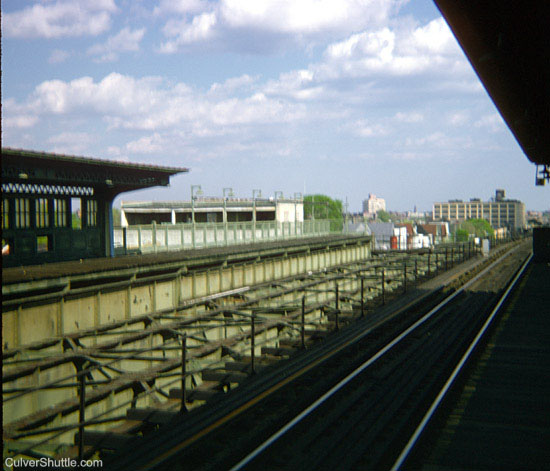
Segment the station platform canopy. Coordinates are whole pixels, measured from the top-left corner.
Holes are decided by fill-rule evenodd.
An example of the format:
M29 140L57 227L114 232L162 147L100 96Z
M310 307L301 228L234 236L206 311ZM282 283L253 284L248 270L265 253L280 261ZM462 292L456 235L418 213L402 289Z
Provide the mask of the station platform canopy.
M497 0L434 0L464 51L481 81L529 160L548 169L550 162L550 10L547 0L531 0L516 2Z
M124 192L157 186L168 186L170 176L180 173L188 172L188 168L149 165L50 153L27 150L7 148L2 148L2 185L11 184L76 186L93 188L95 193L104 193L114 195ZM47 191L47 187L41 189Z
M2 147L2 262L5 267L114 256L112 205L114 198L120 193L158 186L168 186L171 176L189 171L187 168L138 164Z

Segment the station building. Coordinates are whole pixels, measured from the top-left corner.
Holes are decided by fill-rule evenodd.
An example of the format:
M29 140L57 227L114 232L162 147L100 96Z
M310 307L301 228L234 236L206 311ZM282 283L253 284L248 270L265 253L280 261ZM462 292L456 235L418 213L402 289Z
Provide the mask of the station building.
M2 262L5 267L36 264L99 257L114 256L112 204L115 197L123 192L158 186L168 186L170 176L189 170L185 168L179 168L127 163L19 149L2 148Z
M466 202L461 200L451 200L447 202L438 202L433 204L433 221L445 221L457 223L470 219L486 219L494 229L505 228L509 230L521 230L526 227L525 208L525 204L517 200L505 199L505 190L497 189L495 197L488 201L484 202L477 198L473 198Z

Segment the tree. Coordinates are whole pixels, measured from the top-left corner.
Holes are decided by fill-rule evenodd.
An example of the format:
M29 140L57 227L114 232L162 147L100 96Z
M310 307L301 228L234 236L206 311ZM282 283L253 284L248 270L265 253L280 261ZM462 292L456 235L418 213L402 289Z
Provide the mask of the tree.
M383 210L379 210L376 214L377 214L377 219L378 219L383 222L389 222L390 220L390 214L387 212Z
M342 201L333 199L328 196L320 194L313 195L306 195L304 198L304 219L327 219L331 220L331 230L341 230L343 221L343 206Z
M467 233L476 237L492 237L494 234L494 230L488 221L484 219L470 219L461 223L459 229L467 232Z
M80 211L76 212L73 212L72 215L72 229L82 229L82 222L80 214Z
M457 229L455 233L456 242L467 242L469 239L469 234L467 230L463 229Z

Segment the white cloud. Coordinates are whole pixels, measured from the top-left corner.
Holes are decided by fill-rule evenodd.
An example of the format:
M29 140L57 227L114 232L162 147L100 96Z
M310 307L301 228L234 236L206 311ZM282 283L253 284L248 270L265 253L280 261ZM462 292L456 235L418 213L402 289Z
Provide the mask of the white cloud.
M480 89L476 84L477 80L463 54L443 20L439 18L423 26L411 26L409 22L394 22L394 30L387 27L353 34L343 40L331 43L326 47L321 61L310 64L307 68L281 73L277 80L271 80L262 88L266 95L301 101L311 100L340 101L344 99L350 105L372 101L393 100L397 90L405 95L414 93L415 88L425 90L429 88L432 93L460 90L465 93L479 93ZM395 119L402 122L419 122L424 118L419 113L396 114ZM419 77L417 81L408 80L405 87L395 81L404 77ZM431 46L431 40L442 42L439 46Z
M145 136L137 140L126 143L126 150L132 153L142 153L146 154L160 152L163 148L165 144L159 133L155 133L149 136Z
M408 148L416 148L424 150L434 149L457 155L464 149L470 148L473 146L473 142L470 136L453 135L449 136L440 131L435 131L424 137L407 137L404 142L404 146Z
M132 30L128 27L124 27L120 32L113 36L109 37L105 43L97 44L94 45L87 50L88 54L98 56L97 61L100 62L111 62L117 60L119 53L138 51L140 46L140 41L142 40L145 33L145 28L143 28Z
M354 134L361 137L378 137L385 136L391 133L391 129L388 127L380 123L373 123L369 120L361 119L356 121L345 124L342 128L350 131Z
M175 39L164 42L160 48L160 52L167 53L172 53L177 51L180 46L210 39L215 34L214 27L217 22L216 12L203 13L194 17L190 24L185 20L170 20L166 25L163 32L170 37L175 37Z
M160 0L159 4L154 8L153 13L155 15L170 15L175 13L184 14L190 14L200 12L208 8L208 3L203 0Z
M499 113L494 113L489 115L485 115L481 117L473 123L476 128L483 128L487 130L492 133L496 133L506 128L506 126Z
M430 158L434 158L434 154L419 152L395 152L391 154L391 158L395 160L410 161L422 161Z
M441 132L437 131L425 137L412 138L408 137L405 141L405 146L415 146L422 147L427 145L439 147L444 146L447 139L445 135Z
M65 61L70 57L70 53L67 51L62 50L58 49L54 49L50 55L49 59L48 57L48 62L51 64L56 64L61 63Z
M184 46L216 37L220 40L218 45L222 47L251 48L256 50L271 49L280 41L290 40L300 42L307 38L311 40L328 34L337 36L384 24L388 21L390 14L402 4L404 0L342 0L338 2L331 0L223 0L217 4L190 0L177 2L171 6L165 0L153 10L155 14L179 14L180 18L170 18L164 28L165 35L170 38L160 46L160 51L167 53L174 53ZM240 40L243 32L254 37L254 44L244 43Z
M272 31L303 34L331 30L350 31L359 29L371 24L379 24L388 18L390 10L395 2L383 0L344 0L337 2L330 0L250 0L246 1L238 0L222 0L220 10L227 24L236 28L249 27L267 29Z
M87 133L81 132L62 132L62 133L52 136L48 140L48 142L56 144L63 143L70 143L72 144L79 141L89 141L90 137Z
M468 112L464 111L459 111L453 113L449 115L447 120L451 125L456 126L462 126L468 123L470 119L470 115Z
M284 102L266 97L263 93L257 93L245 99L228 99L218 103L208 105L208 119L215 124L222 125L247 124L274 123L288 122L303 118L305 115L305 111L303 107Z
M411 40L406 42L402 43L401 48L405 51L421 51L441 55L455 55L458 49L456 41L447 24L442 18L438 18L431 21L425 26L417 28L413 32Z
M249 90L252 85L258 80L259 76L251 76L247 74L244 74L238 77L233 77L226 80L222 83L215 83L210 86L209 94L225 94L234 92L240 90Z
M386 26L350 34L346 38L328 45L319 61L303 68L284 72L276 79L260 81L261 75L243 74L200 88L154 76L138 78L113 72L98 80L87 76L68 81L51 80L40 83L24 103L13 103L7 114L11 127L30 127L44 117L60 123L71 123L70 131L77 132L81 129L74 118L85 116L112 136L125 134L123 141L109 147L107 153L116 157L136 153L180 152L183 148L190 152L202 148L212 151L235 152L235 144L243 139L247 152L260 148L276 134L278 139L268 155L279 155L273 149L282 148L282 142L293 142L285 147L287 155L296 155L298 145L293 134L304 135L304 129L322 134L324 127L346 132L363 144L366 137L373 148L388 140L386 136L396 136L403 153L418 156L423 154L423 147L443 152L458 142L448 138L438 129L434 133L420 109L429 110L419 99L412 104L408 99L412 94L428 90L432 97L436 88L467 80L469 76L457 74L455 65L466 63L458 47L446 43L450 32L435 20L421 27L394 21L392 28ZM172 34L172 47L175 51L187 41L193 42L202 35L217 34L228 26L218 27L219 10L189 15L189 20L174 19L165 26L165 33ZM138 51L146 30L126 27L102 43L90 47L88 53L104 61L121 52ZM65 142L49 142L76 152L80 141L65 136ZM416 136L408 129L421 127L402 124L421 123L425 138ZM430 38L444 42L442 46L430 46ZM403 80L404 75L418 77L417 81ZM384 112L375 105L387 102ZM227 148L222 149L218 143L227 140ZM158 15L161 7L168 8L168 4L160 3Z
M373 57L377 58L382 62L387 62L392 59L392 55L395 45L395 33L391 31L387 27L378 31L369 33L365 32L355 34L345 40L329 45L326 50L326 56L331 60L339 60L362 59L366 57Z
M2 126L5 128L28 128L34 126L38 122L38 118L36 116L26 115L20 115L16 116L2 117Z
M431 21L425 26L412 29L403 27L391 31L387 26L377 31L357 33L345 40L334 43L328 46L325 51L325 62L317 67L319 74L333 78L345 76L352 77L363 77L384 74L396 76L419 74L434 72L439 75L464 73L469 67L450 30L442 18Z
M5 129L11 128L20 129L29 128L33 126L38 122L38 118L28 106L17 104L13 98L8 98L3 101L2 126Z
M119 146L108 146L106 152L108 154L115 157L119 157L121 154L121 150Z
M6 37L27 38L34 38L38 37L49 38L71 37L87 35L97 35L109 29L111 24L111 14L118 10L113 0L99 0L95 1L81 0L74 0L70 1L58 0L58 1L46 4L36 4L12 13L3 13L2 24L3 33Z
M58 153L75 154L81 154L85 152L92 140L92 136L85 132L63 132L53 136L48 139L48 143L53 145L50 150Z
M158 77L149 77L138 79L112 72L96 84L91 77L84 77L67 82L59 80L46 81L37 86L28 104L35 111L42 114L65 114L80 110L94 111L100 114L116 114L127 115L144 112L155 106L162 97L155 88L160 81Z
M321 97L325 91L324 87L315 81L315 75L311 70L305 69L301 69L281 74L278 80L270 80L263 88L264 92L271 96L277 96L288 97L297 100L311 100Z
M111 73L96 83L91 77L84 77L67 82L59 80L46 81L38 85L26 104L22 105L12 102L12 107L20 116L24 114L70 116L77 113L94 114L104 119L111 129L119 128L149 130L153 131L161 129L179 129L182 125L190 132L210 127L214 130L232 126L287 122L303 118L306 112L302 106L271 98L260 92L255 92L243 98L238 98L198 91L183 83L170 84L157 77L146 77L139 79L115 73Z
M422 113L416 112L397 112L394 117L396 121L400 122L411 123L418 123L424 121L424 117Z

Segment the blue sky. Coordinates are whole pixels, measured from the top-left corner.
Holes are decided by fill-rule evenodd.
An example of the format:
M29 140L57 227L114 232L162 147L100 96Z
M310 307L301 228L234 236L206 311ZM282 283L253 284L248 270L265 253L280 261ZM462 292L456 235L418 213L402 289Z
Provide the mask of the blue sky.
M224 187L232 187L237 197L252 197L252 189L261 189L265 197L281 190L288 197L297 192L323 193L348 202L350 211L358 211L370 192L385 198L389 210L431 210L433 202L476 197L488 200L497 188L505 188L508 197L524 201L529 210L550 209L548 189L534 186L535 167L528 161L498 113L431 0L141 0L4 0L2 4L2 118L3 146L58 152L124 161L186 167L192 171L173 178L171 187L124 194L122 200L189 200L191 185L201 184L205 195L221 195Z

